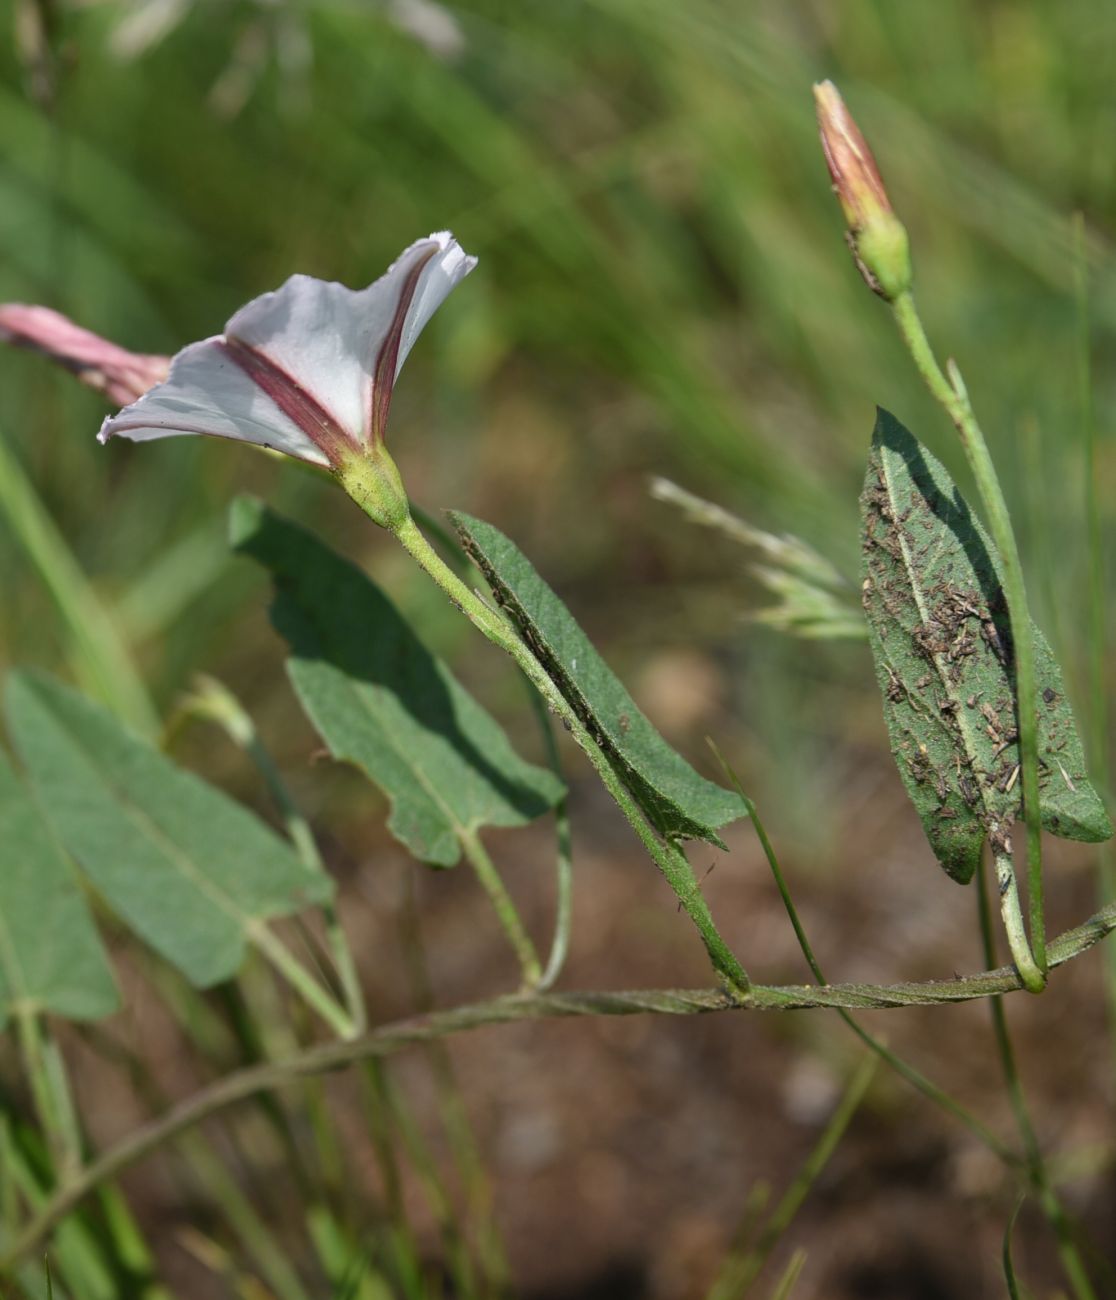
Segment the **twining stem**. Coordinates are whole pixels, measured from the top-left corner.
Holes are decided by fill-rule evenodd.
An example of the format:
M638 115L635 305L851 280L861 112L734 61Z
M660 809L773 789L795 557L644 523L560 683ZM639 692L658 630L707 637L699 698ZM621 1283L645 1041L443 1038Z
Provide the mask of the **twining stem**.
M409 515L394 531L401 544L487 639L511 656L552 711L562 719L674 891L699 932L715 970L725 980L731 992L738 997L746 995L750 983L748 976L717 930L691 866L679 846L671 841L662 841L650 827L597 743L528 646L522 641L508 622L455 575L426 539Z
M1048 963L1046 950L1039 794L1036 676L1032 628L1021 561L1007 505L983 434L975 416L961 374L952 362L948 363L949 379L942 371L934 355L909 289L894 300L893 307L898 328L924 381L955 425L982 499L986 518L1002 563L1004 588L1012 634L1024 822L1026 827L1031 959L1020 973L1029 992L1042 992Z
M125 1137L60 1188L13 1242L0 1251L0 1275L12 1270L91 1191L158 1147L212 1115L245 1098L368 1059L387 1056L411 1044L427 1043L474 1028L519 1020L602 1015L660 1014L681 1015L725 1011L775 1011L813 1007L876 1009L961 1002L990 997L1017 991L1025 987L1014 965L952 980L879 986L856 984L785 986L752 985L744 997L719 989L517 994L437 1012L379 1027L352 1041L336 1041L313 1047L281 1061L263 1063L227 1075ZM1053 969L1077 958L1116 928L1116 903L1050 943L1049 962Z
M960 1121L982 1142L1010 1167L1021 1164L1019 1156L1001 1141L980 1119L931 1080L887 1047L883 1041L868 1031L844 1008L837 1008L839 1017L863 1043L891 1068L932 1102ZM751 821L773 875L777 888L805 960L820 985L827 985L826 980L806 935L776 854L755 805L744 792L734 772L716 748L712 746L726 773L746 803Z
M1056 1237L1060 1262L1078 1300L1097 1300L1076 1244L1073 1239L1064 1211L1051 1182L1027 1105L1009 1034L1004 1006L1001 998L993 997L989 1002L997 1049L1010 1101L1025 1154L1029 1178L1037 1192L1039 1201ZM979 920L984 958L990 965L995 959L995 944L983 864L979 872L978 891Z
M477 834L463 831L457 834L462 848L491 904L501 925L519 960L525 988L537 987L541 978L542 970L536 949L496 867Z
M1009 853L994 851L994 856L1001 915L1010 951L1026 987L1044 987L1045 977L1035 964L1027 940L1012 857Z

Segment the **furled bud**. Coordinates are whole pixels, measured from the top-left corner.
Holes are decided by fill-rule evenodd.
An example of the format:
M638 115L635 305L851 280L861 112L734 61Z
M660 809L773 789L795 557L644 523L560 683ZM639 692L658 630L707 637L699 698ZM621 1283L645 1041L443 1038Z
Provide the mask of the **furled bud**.
M166 380L170 364L170 357L133 353L79 326L58 312L42 306L9 303L0 305L0 341L38 352L51 358L119 406L134 402L156 385Z
M860 272L873 291L890 302L909 289L912 276L907 232L893 211L872 153L837 89L830 81L813 86L821 139L834 190L841 205L848 227L847 238Z

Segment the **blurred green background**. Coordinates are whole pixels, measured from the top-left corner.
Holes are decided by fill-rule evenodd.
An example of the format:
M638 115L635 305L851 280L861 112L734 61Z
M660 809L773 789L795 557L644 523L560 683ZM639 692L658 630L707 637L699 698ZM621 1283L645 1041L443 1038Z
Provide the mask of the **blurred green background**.
M431 512L457 506L499 524L534 558L668 734L699 761L707 731L733 756L769 820L812 866L836 869L868 848L856 828L886 741L866 650L859 642L799 643L747 620L769 598L747 574L746 555L648 496L648 476L663 473L767 529L801 536L857 583L857 500L876 402L892 410L969 484L949 427L919 385L884 307L867 292L848 257L815 132L810 83L834 78L875 149L894 204L912 233L919 301L932 339L963 368L1016 519L1035 605L1081 701L1085 606L1080 315L1074 296L1074 213L1083 214L1105 537L1111 537L1116 314L1116 7L1105 0L572 0L132 0L7 0L9 31L0 60L0 299L47 303L132 349L164 353L216 331L240 304L298 271L363 286L413 239L448 226L481 263L429 326L397 386L388 438L413 497ZM225 552L225 513L234 492L253 489L366 563L499 712L522 714L519 687L440 598L324 479L242 448L185 438L142 447L94 442L104 405L38 357L0 353L0 436L8 466L0 490L0 666L38 662L81 675L83 639L117 636L129 650L164 715L198 670L217 673L242 692L286 756L307 750L266 621L264 580ZM300 777L322 817L324 775ZM210 774L236 761L219 748L206 757Z
M894 410L966 480L943 419L920 389L883 308L866 293L847 256L814 134L810 82L833 76L873 142L894 201L912 231L921 303L932 334L966 371L1018 520L1038 608L1070 662L1078 613L1081 480L1071 214L1085 213L1097 357L1104 357L1116 326L1116 279L1109 254L1115 194L1116 12L1108 3L776 2L597 0L433 5L426 0L15 2L0 91L0 298L47 303L137 350L166 352L219 329L236 306L297 270L362 286L411 239L447 225L482 262L423 338L398 389L389 438L414 496L432 511L455 505L491 518L517 538L624 666L680 643L707 647L730 669L720 733L737 723L766 760L793 759L812 803L825 800L832 742L858 726L866 666L859 648L800 652L738 617L758 601L733 550L694 536L670 508L646 500L646 474L664 472L771 530L796 532L854 576L857 495L875 402ZM92 441L103 407L37 359L0 356L0 433L137 657L163 709L198 667L237 674L257 650L240 630L245 597L260 581L223 552L223 508L235 488L250 486L369 557L379 542L326 483L244 451L185 439L141 449ZM69 637L10 529L1 528L3 655L13 662L64 660ZM1099 368L1101 429L1112 398L1112 369Z
M1115 195L1116 11L1107 3L773 2L599 0L433 5L414 1L17 3L3 59L0 107L0 298L48 303L135 349L166 352L219 329L236 306L297 270L362 286L411 239L447 225L482 262L412 356L393 408L391 443L415 497L432 510L455 505L491 518L515 536L623 661L651 643L698 641L732 662L730 715L769 725L760 748L788 753L822 781L829 716L849 727L841 702L865 675L859 653L796 653L767 633L747 634L737 616L752 602L732 551L692 538L669 509L646 501L645 474L665 472L770 529L800 534L852 575L856 566L856 500L874 402L892 409L961 471L942 419L915 382L883 308L867 295L847 256L815 139L810 82L833 76L873 141L895 203L912 230L921 303L932 334L964 367L1014 505L1039 609L1064 649L1077 619L1080 479L1071 213L1085 213L1097 355L1104 356L1116 327L1116 279L1108 253ZM237 627L252 574L224 557L223 509L234 488L248 485L369 554L377 545L357 516L345 517L330 485L234 449L183 439L147 449L95 444L102 406L40 361L0 356L0 433L139 658L162 707L196 668L227 669L229 657L252 658ZM17 662L64 659L68 637L11 531L1 528L3 656ZM1101 369L1098 410L1111 410L1112 369ZM797 707L817 677L826 706ZM1059 556L1056 605L1048 561Z

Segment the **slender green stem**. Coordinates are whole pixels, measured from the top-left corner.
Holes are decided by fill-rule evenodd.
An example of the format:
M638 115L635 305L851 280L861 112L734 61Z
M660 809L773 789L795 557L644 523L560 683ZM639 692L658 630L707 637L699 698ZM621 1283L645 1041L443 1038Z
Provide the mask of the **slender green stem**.
M994 852L1001 916L1012 957L1028 990L1045 986L1045 977L1035 964L1029 947L1021 909L1013 863L1010 853Z
M263 923L258 923L250 929L249 936L252 943L302 998L330 1027L342 1039L350 1040L358 1036L359 1032L352 1018Z
M562 719L676 894L698 930L714 968L738 997L746 994L750 982L744 970L718 932L690 864L676 843L660 840L641 813L604 754L578 716L531 651L502 616L462 582L443 561L409 516L397 529L395 534L403 546L486 638L510 655L540 694L548 707Z
M1087 250L1084 218L1080 212L1074 214L1074 281L1077 324L1077 378L1082 457L1088 600L1086 651L1090 725L1087 732L1090 767L1109 808L1112 800L1107 693L1104 685L1107 662L1105 567L1098 488L1097 427L1093 396ZM1099 903L1103 904L1116 900L1116 861L1111 840L1098 846L1097 869ZM1116 1032L1116 955L1107 951L1105 988L1110 1024Z
M0 1251L0 1276L20 1262L75 1206L102 1183L203 1120L244 1099L361 1061L387 1056L414 1044L427 1043L478 1027L528 1019L641 1014L689 1015L723 1011L778 1011L816 1007L871 1009L952 1003L992 997L1023 989L1018 971L1012 966L952 980L878 986L857 984L783 986L752 985L745 997L718 989L513 994L378 1027L357 1039L317 1045L282 1061L266 1062L227 1075L133 1132L83 1168L75 1178L57 1190L16 1239ZM1114 904L1052 942L1049 951L1051 969L1073 961L1116 928L1116 908Z
M533 943L494 863L476 834L461 832L458 838L479 882L490 901L498 919L519 961L525 988L537 987L541 977L541 965Z
M572 834L566 799L563 797L554 809L556 836L556 857L555 868L556 890L556 907L554 932L546 966L538 983L539 990L544 991L552 987L558 979L568 954L572 919Z
M845 1009L838 1007L838 1014L851 1031L871 1050L891 1068L932 1102L961 1122L982 1142L1010 1167L1022 1164L1019 1156L1004 1143L975 1115L926 1076L895 1053L880 1039L868 1031ZM754 803L744 792L734 771L713 743L709 743L728 778L740 794L748 809L750 818L770 868L783 904L806 962L820 985L828 984L806 935L777 856Z
M1005 1282L1010 1300L1021 1300L1021 1294L1019 1290L1012 1257L1012 1240L1017 1219L1021 1209L1026 1200L1027 1193L1023 1192L1019 1195L1005 1228L1002 1247L1002 1265Z
M554 933L546 966L537 986L540 991L551 988L558 979L568 954L572 916L572 833L566 797L562 797L554 810L556 837L556 909ZM561 760L552 725L544 703L538 693L526 682L531 706L537 717L544 741L548 764L556 776L564 782Z
M1009 512L988 448L957 366L948 362L949 379L943 373L935 357L909 290L898 297L893 304L896 321L920 374L957 429L981 497L990 531L1000 556L1012 637L1023 800L1023 817L1026 827L1031 960L1023 982L1030 992L1042 992L1047 968L1038 773L1037 697L1033 635L1021 562Z
M534 978L529 977L524 963L525 978L530 986L540 990L552 987L564 963L568 948L572 885L572 868L569 820L564 797L554 809L557 833L556 886L556 913L555 930L545 970ZM412 504L411 508L419 525L432 535L449 559L448 566L462 581L473 569L471 561L454 536L435 518ZM559 780L563 779L560 758L546 706L530 682L524 679L530 705L539 723L550 767Z
M18 1006L15 1014L23 1066L29 1082L37 1116L50 1152L57 1183L64 1184L75 1177L82 1166L82 1145L80 1131L63 1060L43 1017L33 1007Z
M708 1300L733 1300L746 1294L769 1256L801 1207L810 1189L834 1152L864 1097L878 1064L871 1056L864 1056L853 1074L822 1135L771 1214L754 1247L748 1250L742 1259L731 1260L710 1293Z
M234 694L217 679L204 676L197 681L197 689L168 724L167 737L171 735L181 719L193 714L216 723L252 760L283 820L286 831L300 859L308 869L317 873L324 872L324 864L311 827L294 800L271 755L261 740L254 720ZM325 903L321 907L330 952L347 1013L357 1034L367 1026L367 1010L354 959L333 903Z
M1028 1108L1010 1037L1003 1000L994 996L989 1001L997 1050L1010 1101L1025 1154L1029 1178L1036 1190L1041 1205L1055 1235L1060 1262L1077 1300L1097 1300L1072 1234L1063 1208L1051 1182ZM978 902L980 930L985 961L991 964L995 959L995 946L985 873L982 864L978 882Z

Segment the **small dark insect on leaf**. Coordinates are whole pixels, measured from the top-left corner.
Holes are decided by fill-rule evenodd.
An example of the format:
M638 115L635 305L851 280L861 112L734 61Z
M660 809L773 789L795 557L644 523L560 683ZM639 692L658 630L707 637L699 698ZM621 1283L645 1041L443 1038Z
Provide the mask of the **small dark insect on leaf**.
M449 515L468 554L482 572L497 599L554 684L602 750L612 769L658 833L668 839L700 839L724 849L718 829L747 814L739 793L721 787L703 777L663 739L598 652L566 606L512 541L493 526L455 511Z
M1021 814L1021 788L1011 640L998 556L943 466L886 412L879 412L861 501L864 609L892 748L903 780L939 862L953 878L964 884L974 875L986 837L1006 842L1006 830ZM1035 658L1043 706L1039 712L1039 748L1047 779L1040 779L1041 814L1045 828L1066 837L1095 843L1113 833L1103 806L1086 778L1084 755L1056 661L1040 632L1035 629ZM1065 779L1050 779L1060 765Z

